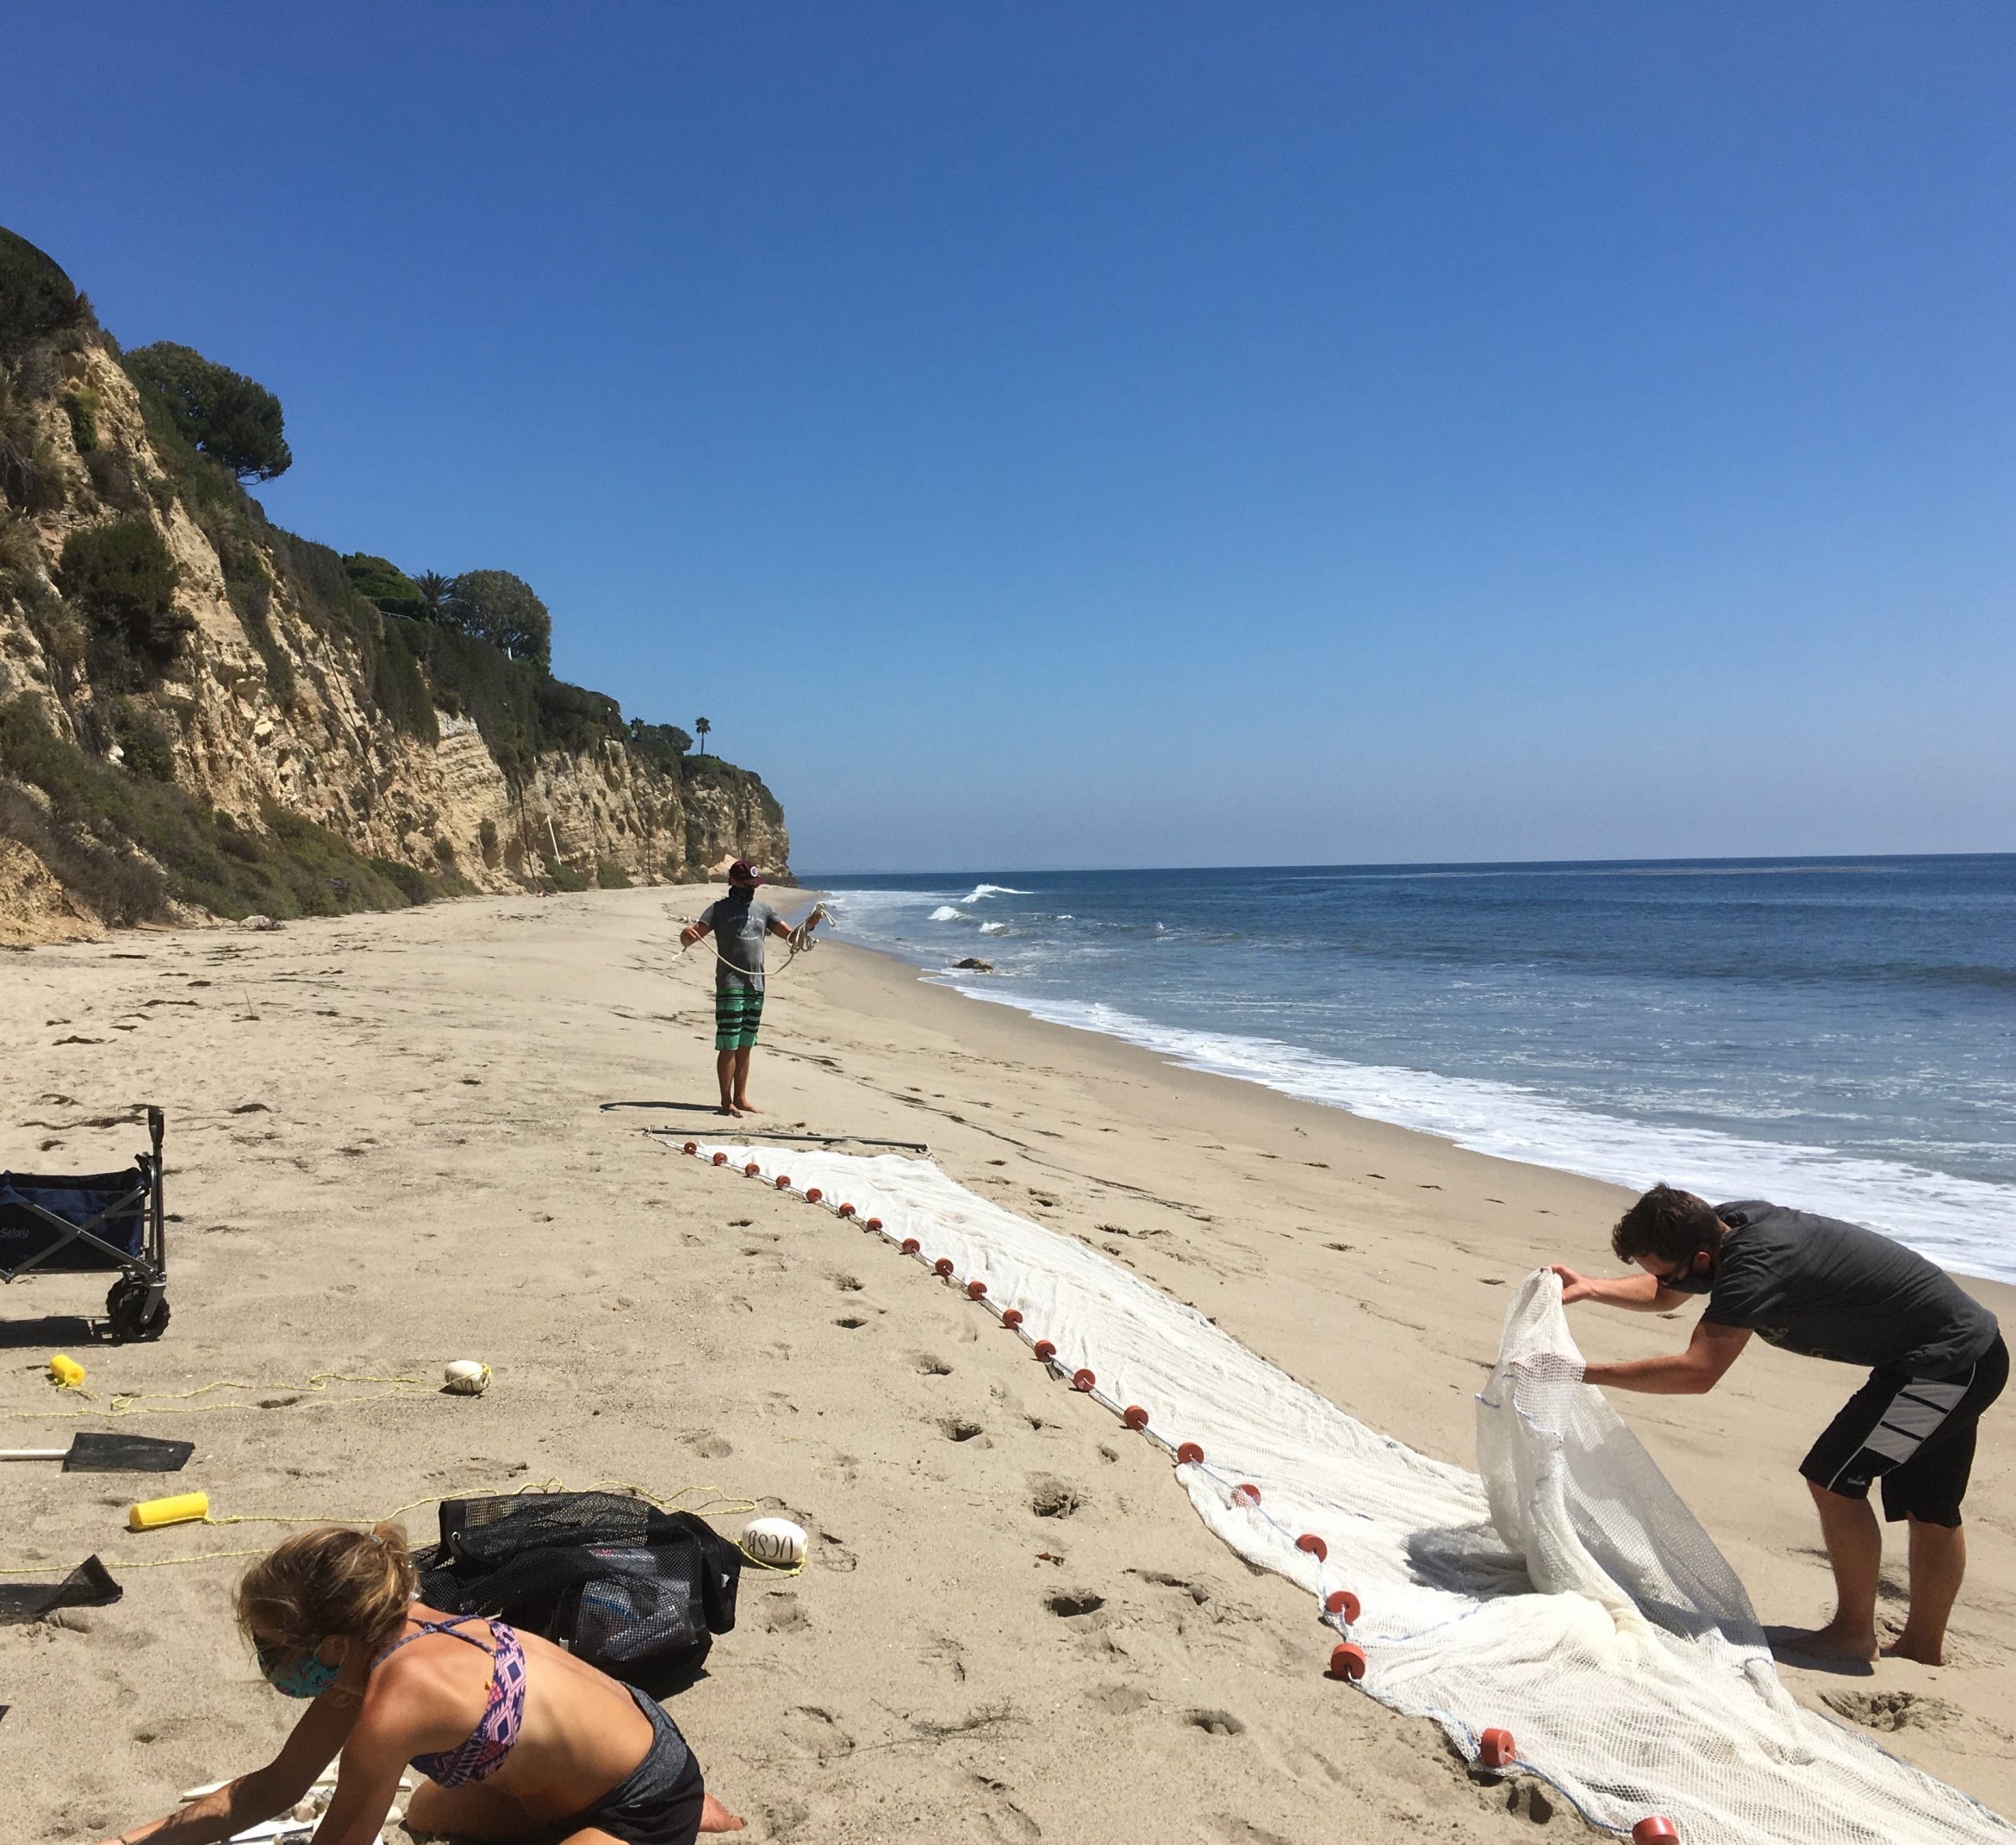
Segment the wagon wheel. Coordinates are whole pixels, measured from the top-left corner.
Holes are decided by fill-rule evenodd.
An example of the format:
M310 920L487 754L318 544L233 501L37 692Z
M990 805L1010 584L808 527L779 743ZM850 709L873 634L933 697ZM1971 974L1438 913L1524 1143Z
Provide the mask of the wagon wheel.
M148 1283L140 1276L127 1275L114 1284L107 1297L107 1312L115 1338L121 1341L157 1339L165 1332L170 1318L170 1306L165 1297L158 1301L151 1313L146 1311Z

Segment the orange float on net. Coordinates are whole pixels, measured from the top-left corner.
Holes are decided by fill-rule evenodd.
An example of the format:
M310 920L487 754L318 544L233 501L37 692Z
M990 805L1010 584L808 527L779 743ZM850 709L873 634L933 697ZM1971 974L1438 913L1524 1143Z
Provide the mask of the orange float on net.
M1033 1349L1035 1356L1040 1361L1047 1363L1055 1357L1056 1349L1055 1343L1046 1339L1042 1339L1036 1342Z
M1179 1464L1201 1464L1204 1458L1204 1451L1199 1444L1194 1442L1184 1442L1177 1449L1177 1460Z
M1512 1733L1502 1727L1484 1730L1479 1740L1479 1761L1486 1768L1502 1769L1512 1765L1516 1759L1516 1747Z
M918 1239L912 1237L903 1239L900 1245L901 1252L908 1256L917 1256L920 1251L921 1246Z
M1327 1545L1322 1538L1314 1534L1304 1533L1297 1538L1297 1547L1299 1550L1313 1555L1320 1561L1327 1559Z
M966 1292L969 1299L978 1300L985 1297L987 1292L987 1284L983 1281L976 1279L968 1282Z
M698 1146L696 1143L689 1140L683 1144L683 1151L689 1156L696 1155L698 1151Z
M1331 1592L1325 1599L1324 1608L1326 1613L1333 1617L1341 1617L1348 1624L1354 1624L1360 1617L1361 1608L1360 1599L1354 1593L1341 1589Z
M934 1272L941 1277L950 1277L954 1272L954 1264L949 1258L939 1258L933 1263Z
M1658 1842L1677 1840L1680 1836L1671 1820L1661 1816L1647 1816L1635 1823L1631 1833L1633 1845L1658 1845Z
M788 1175L780 1175L775 1181L776 1189L786 1190L790 1187L791 1181Z
M856 1214L856 1207L851 1202L844 1202L838 1206L837 1214L843 1219L852 1219Z
M1001 1318L1003 1325L1011 1328L1017 1328L1023 1324L1024 1316L1020 1309L1011 1307L1003 1312Z
M808 1203L816 1204L821 1201L824 1194L818 1187L808 1187L804 1195Z
M712 1157L712 1163L718 1167L725 1167L728 1162L728 1156L725 1152L718 1151Z
M1363 1649L1353 1642L1345 1642L1338 1644L1332 1649L1327 1674L1334 1679L1354 1681L1362 1680L1367 1667L1367 1658Z
M878 1217L871 1216L865 1220L863 1226L865 1231L874 1232L882 1230L882 1220Z
M1096 1379L1094 1373L1088 1368L1080 1368L1074 1372L1073 1379L1073 1387L1081 1393L1089 1393L1094 1388Z
M761 1169L758 1162L752 1161L746 1163L744 1169L745 1175L753 1177L758 1175Z
M1143 1430L1148 1426L1149 1417L1146 1409L1139 1406L1129 1406L1125 1408L1123 1417L1123 1423L1129 1429L1138 1431Z
M1235 1488L1232 1497L1235 1503L1254 1506L1260 1505L1261 1499L1260 1489L1251 1483L1241 1483Z

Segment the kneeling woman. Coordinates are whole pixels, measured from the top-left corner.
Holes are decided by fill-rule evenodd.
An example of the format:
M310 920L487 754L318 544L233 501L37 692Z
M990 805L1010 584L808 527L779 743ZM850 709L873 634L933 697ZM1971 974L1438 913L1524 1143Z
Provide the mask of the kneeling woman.
M402 1532L386 1524L370 1533L323 1527L289 1539L249 1570L238 1592L238 1617L269 1684L288 1696L313 1700L271 1764L121 1836L120 1845L205 1845L283 1813L300 1801L339 1750L342 1757L333 1801L315 1832L316 1845L370 1845L385 1821L408 1763L427 1777L408 1804L406 1824L415 1833L533 1845L690 1845L698 1832L736 1831L744 1824L704 1792L700 1767L675 1726L656 1704L546 1642L489 1619L450 1616L413 1599L417 1581Z

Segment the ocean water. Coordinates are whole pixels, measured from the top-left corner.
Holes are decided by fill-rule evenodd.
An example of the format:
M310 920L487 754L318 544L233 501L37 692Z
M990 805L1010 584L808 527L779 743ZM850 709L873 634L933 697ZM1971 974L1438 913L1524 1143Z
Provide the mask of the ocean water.
M2016 856L1338 868L806 877L828 892L840 937L901 955L970 996L1131 1041L1173 1060L1448 1138L1478 1150L1640 1187L1663 1178L1717 1200L1758 1195L1873 1225L1959 1271L2016 1281ZM955 969L970 955L992 963L992 975Z

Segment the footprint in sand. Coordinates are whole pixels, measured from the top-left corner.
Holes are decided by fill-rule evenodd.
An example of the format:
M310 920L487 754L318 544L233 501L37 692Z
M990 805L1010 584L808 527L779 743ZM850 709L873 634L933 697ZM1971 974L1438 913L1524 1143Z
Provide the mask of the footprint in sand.
M1030 1481L1030 1509L1038 1518L1061 1518L1071 1517L1085 1505L1085 1498L1074 1488L1055 1476L1035 1475Z
M956 1443L965 1443L985 1435L983 1425L968 1418L957 1416L950 1416L938 1419L936 1425L948 1439Z
M1092 1614L1104 1607L1105 1599L1095 1592L1081 1589L1066 1589L1054 1592L1045 1598L1045 1605L1052 1613L1063 1619Z
M1185 1712L1185 1719L1190 1724L1214 1736L1235 1737L1242 1735L1248 1727L1243 1721L1229 1712L1216 1709L1196 1709Z

